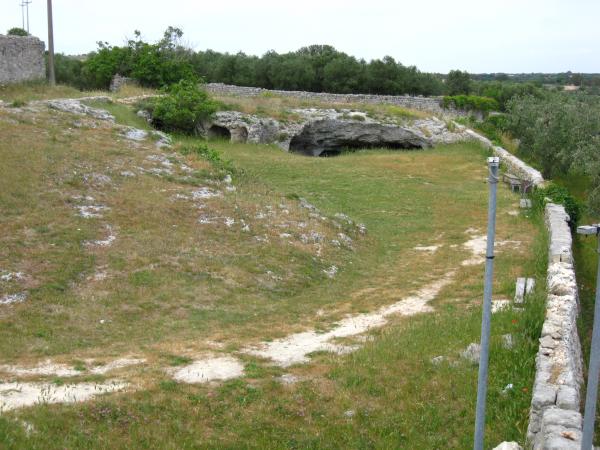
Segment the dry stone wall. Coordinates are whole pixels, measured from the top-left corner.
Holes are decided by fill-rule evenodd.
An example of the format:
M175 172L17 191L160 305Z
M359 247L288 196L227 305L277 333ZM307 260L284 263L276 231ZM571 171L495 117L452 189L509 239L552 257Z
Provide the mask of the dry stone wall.
M44 42L35 37L8 36L0 35L0 84L5 84L33 80L45 78L45 63L44 56L45 46Z
M486 148L490 149L495 155L501 158L502 164L508 168L511 172L520 177L531 182L535 186L542 186L545 182L545 181L541 173L537 170L528 165L503 148L495 145L488 139L472 130L468 129L465 131L471 139L478 141Z
M229 85L218 83L209 83L205 87L208 92L215 95L221 95L247 97L256 97L273 95L327 103L356 103L379 104L384 103L427 112L443 117L449 118L470 115L466 112L453 109L446 109L441 106L441 97L426 97L404 96L381 95L361 94L343 94L321 93L298 91L272 90L260 88Z
M549 235L549 247L547 277L547 290L546 315L542 330L536 362L536 372L533 389L527 438L532 450L579 450L581 445L582 417L580 412L581 390L583 383L583 361L579 337L577 332L578 296L572 249L572 237L568 222L570 218L562 205L547 203L545 210L545 219ZM495 146L486 138L471 130L467 130L470 136L494 152L511 171L539 186L545 182L541 173L528 165L501 147Z
M547 273L547 283L548 295L545 320L536 361L536 375L533 389L528 432L528 439L534 450L550 450L554 449L575 450L580 448L582 421L580 410L580 391L583 381L582 354L576 324L578 313L578 294L573 261L571 232L568 223L569 218L563 206L550 203L545 208L546 223L549 231L549 263Z

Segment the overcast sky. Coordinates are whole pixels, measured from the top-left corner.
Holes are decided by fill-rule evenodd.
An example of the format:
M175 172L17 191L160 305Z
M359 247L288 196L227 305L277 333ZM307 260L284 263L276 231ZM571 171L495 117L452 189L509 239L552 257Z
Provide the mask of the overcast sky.
M406 65L415 65L422 71L445 72L455 68L472 72L600 72L600 0L307 0L288 2L284 0L99 0L54 0L55 48L58 53L79 54L94 50L99 39L118 46L138 28L149 42L159 39L168 25L183 28L185 41L196 50L207 49L261 55L271 49L281 52L291 51L310 44L329 44L346 53L369 60L389 55ZM30 32L47 42L46 0L30 0ZM0 0L0 34L14 26L21 26L21 0Z

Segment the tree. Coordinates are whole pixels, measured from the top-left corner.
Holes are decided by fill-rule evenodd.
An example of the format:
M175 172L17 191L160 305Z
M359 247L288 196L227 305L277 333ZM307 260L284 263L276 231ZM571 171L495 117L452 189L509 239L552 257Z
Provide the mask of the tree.
M591 190L588 196L588 205L593 213L600 214L600 151L600 100L595 96L580 94L548 93L542 97L526 96L512 98L507 104L508 118L507 125L510 132L521 141L519 151L537 162L540 166L544 175L548 177L571 174L587 174L592 182Z
M453 70L448 73L446 83L449 96L450 95L458 95L463 94L468 95L471 91L471 81L470 76L467 71Z
M359 63L356 59L342 53L341 55L327 63L323 70L323 78L324 89L326 92L341 93L353 93L359 90L364 78L364 64Z
M29 33L25 30L21 28L17 27L15 27L8 30L7 34L11 36L29 36Z

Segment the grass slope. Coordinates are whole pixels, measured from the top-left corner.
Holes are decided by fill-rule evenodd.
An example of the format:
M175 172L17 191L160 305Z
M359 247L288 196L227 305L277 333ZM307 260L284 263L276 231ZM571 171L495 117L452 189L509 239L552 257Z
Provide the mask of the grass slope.
M319 160L285 153L274 147L213 142L209 144L233 163L235 192L226 191L221 170L184 149L202 143L192 138L177 138L174 152L157 151L153 142L131 143L111 129L63 113L0 109L0 228L0 269L26 272L27 302L0 310L0 362L25 363L47 357L76 366L83 358L128 354L144 355L150 364L132 375L141 389L137 392L108 396L85 404L40 406L0 415L0 443L7 448L465 448L470 446L478 369L457 356L470 342L478 342L483 266L462 267L467 227L485 232L487 192L484 151L470 143L414 152L368 151ZM326 329L346 313L369 311L394 302L451 270L458 270L457 278L432 302L436 312L406 319L394 318L389 326L371 333L372 339L351 356L314 355L312 362L286 370L302 381L286 386L273 379L285 371L246 355L246 377L225 383L187 386L168 380L163 367L181 364L219 344L220 352L232 352L247 344L311 328ZM488 446L503 440L524 438L544 296L540 288L523 313L508 311L494 314L488 422ZM519 200L504 188L499 189L498 240L521 240L519 248L504 247L496 259L495 297L512 297L516 276L533 275L544 286L545 244L541 223L510 214ZM83 219L75 213L87 195L108 208L101 218ZM181 197L206 186L222 195L194 203ZM90 248L86 241L106 238L108 224L118 238L109 248ZM367 226L366 237L339 218L339 212ZM503 349L501 335L512 332L516 350ZM341 232L352 238L352 246L332 245ZM436 253L418 252L416 245L442 245ZM319 232L321 243L304 242L302 234ZM301 206L301 196L321 210L316 215ZM341 269L333 280L323 272L334 264ZM24 288L10 283L1 286L9 294ZM438 366L429 361L440 354L447 358ZM204 216L215 220L211 225L197 223ZM120 110L123 123L136 120ZM34 426L31 433L22 428L23 421ZM126 171L137 171L135 177L122 175Z

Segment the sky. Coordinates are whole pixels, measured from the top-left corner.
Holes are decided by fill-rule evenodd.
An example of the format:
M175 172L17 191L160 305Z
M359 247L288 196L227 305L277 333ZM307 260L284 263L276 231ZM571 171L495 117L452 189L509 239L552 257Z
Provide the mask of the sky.
M54 0L55 51L67 54L84 54L97 48L96 41L106 41L113 45L121 45L138 29L149 43L158 40L168 26L180 27L184 32L184 42L196 50L211 49L222 52L261 55L270 50L283 53L313 44L328 44L351 55L368 60L389 55L405 65L416 65L421 71L445 73L453 69L467 70L472 73L573 72L600 73L600 0L306 0L290 2L283 0L99 0ZM46 0L31 0L29 7L30 33L47 42ZM22 23L21 0L0 0L0 34Z

